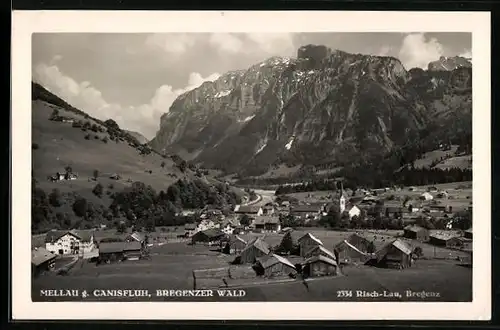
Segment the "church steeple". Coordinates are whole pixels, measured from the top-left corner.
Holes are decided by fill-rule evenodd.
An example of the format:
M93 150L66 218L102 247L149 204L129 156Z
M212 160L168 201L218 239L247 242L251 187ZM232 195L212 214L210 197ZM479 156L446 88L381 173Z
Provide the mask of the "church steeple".
M345 211L346 205L346 200L344 195L343 182L341 181L337 183L337 200L334 202L338 203L339 211L341 214ZM340 182L340 186L339 184Z

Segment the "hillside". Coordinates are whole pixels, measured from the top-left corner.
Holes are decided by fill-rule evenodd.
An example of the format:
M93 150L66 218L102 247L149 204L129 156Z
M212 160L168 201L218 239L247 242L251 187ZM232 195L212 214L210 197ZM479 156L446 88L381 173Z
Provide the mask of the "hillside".
M378 156L390 156L398 150L404 150L405 158L416 158L425 152L435 150L441 143L461 145L462 149L471 149L472 133L472 67L460 66L448 71L413 69L407 71L397 58L345 53L322 46L309 45L299 48L296 58L272 57L245 70L229 72L213 82L206 82L198 88L179 96L161 120L160 130L150 144L154 149L181 153L205 168L223 170L226 174L235 173L244 178L267 175L274 170L283 173L298 166L325 171L379 161ZM409 163L412 159L399 159L400 164ZM412 149L410 156L406 149Z
M140 133L132 131L125 130L125 132L126 132L133 137L141 144L147 144L149 140Z
M79 110L74 108L39 85L33 83L32 108L32 174L35 184L33 188L42 191L50 198L50 192L57 191L58 207L49 207L48 212L54 216L58 213L72 223L80 220L74 213L73 206L76 199L83 198L103 213L112 204L114 196L125 188L129 189L135 181L152 187L156 192L165 191L180 180L184 182L199 182L207 187L223 184L213 178L207 176L175 155L160 155L138 141L136 137L120 129L113 120L102 121L91 117ZM58 173L65 173L69 169L76 177L72 180L50 180ZM102 187L102 194L96 194L92 191L99 183ZM244 192L230 188L235 193L241 197ZM42 225L50 228L50 221ZM111 222L119 219L110 217ZM51 218L46 213L45 218ZM89 224L93 219L87 219ZM180 203L177 207L183 207Z

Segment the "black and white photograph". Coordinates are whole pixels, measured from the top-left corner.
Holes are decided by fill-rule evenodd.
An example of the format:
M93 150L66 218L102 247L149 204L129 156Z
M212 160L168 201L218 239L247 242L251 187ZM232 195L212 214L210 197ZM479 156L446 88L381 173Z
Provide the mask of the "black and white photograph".
M275 28L265 25L265 14L228 12L188 14L176 30L173 21L153 32L150 25L162 15L151 16L151 23L123 25L128 19L116 19L114 28L104 30L117 17L96 16L94 28L68 28L77 21L56 12L23 30L22 70L16 82L24 94L13 93L13 144L13 177L25 180L13 198L13 213L22 211L23 219L13 218L13 247L25 250L13 269L28 280L20 291L26 304L49 303L53 311L71 301L82 308L104 301L129 311L128 302L166 303L215 302L237 306L245 302L266 303L257 308L266 319L280 303L305 303L293 313L307 315L308 303L336 303L346 308L354 303L413 303L431 313L437 303L453 303L472 313L488 316L490 268L489 71L489 15L482 13L458 24L452 13L431 24L405 18L371 26L369 14L361 27L354 17L333 23L309 13L307 25L319 27L284 30L291 14L276 14ZM208 312L195 306L182 308L187 319ZM200 31L195 18L207 15L207 30ZM319 318L334 318L325 306L327 316L311 310ZM443 25L446 19L453 20L452 28ZM185 28L192 21L195 30Z

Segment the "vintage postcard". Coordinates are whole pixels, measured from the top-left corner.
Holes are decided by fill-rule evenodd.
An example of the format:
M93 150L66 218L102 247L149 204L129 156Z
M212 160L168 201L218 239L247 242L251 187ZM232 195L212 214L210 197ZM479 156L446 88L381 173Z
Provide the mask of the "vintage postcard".
M12 138L12 270L13 318L18 319L74 319L377 320L487 320L491 317L490 184L490 14L485 12L63 12L20 12L13 13Z

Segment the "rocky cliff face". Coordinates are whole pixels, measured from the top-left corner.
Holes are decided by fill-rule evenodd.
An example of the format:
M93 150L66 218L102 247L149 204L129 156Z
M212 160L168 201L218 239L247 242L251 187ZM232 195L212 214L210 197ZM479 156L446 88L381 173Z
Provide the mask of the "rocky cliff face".
M420 131L430 125L440 127L459 114L467 118L471 117L471 68L463 66L451 71L441 71L414 69L406 71L397 58L351 54L321 46L309 45L299 48L297 59L273 57L244 71L229 72L214 82L207 82L198 88L179 97L171 107L169 113L162 117L160 130L151 143L154 148L188 155L202 166L250 175L265 172L269 167L280 163L297 164L310 164L329 163L340 165L361 154L382 153L406 142L410 132Z
M471 59L459 56L451 57L447 57L441 56L440 59L429 63L428 68L429 71L451 71L458 68L471 68L472 66Z

